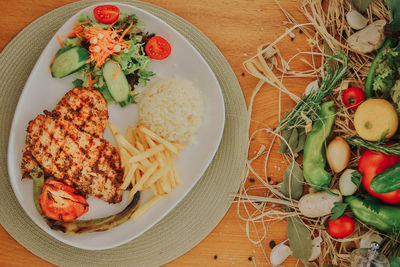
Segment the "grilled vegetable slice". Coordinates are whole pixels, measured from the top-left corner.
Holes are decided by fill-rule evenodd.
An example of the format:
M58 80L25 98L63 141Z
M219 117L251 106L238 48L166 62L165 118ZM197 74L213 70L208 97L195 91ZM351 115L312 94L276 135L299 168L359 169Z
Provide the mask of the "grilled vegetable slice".
M79 46L73 46L75 47L66 48L64 47L59 49L52 64L50 65L51 75L55 78L62 78L71 74L79 70L85 66L88 59L89 59L89 55L88 51L84 48Z
M62 221L57 221L50 219L44 215L39 205L39 196L44 184L44 173L40 167L36 167L30 174L33 180L33 194L35 205L39 213L42 215L46 222L52 229L72 234L79 234L92 232L99 231L105 231L117 226L127 221L136 210L138 206L138 203L140 198L140 194L138 191L134 196L132 202L122 211L114 215L106 217L89 220L77 220L68 222Z
M39 204L42 211L46 216L54 220L65 221L72 221L76 219L81 216L89 210L89 206L84 196L83 196L73 188L69 186L62 182L55 180L50 180L45 183L41 194L39 198Z

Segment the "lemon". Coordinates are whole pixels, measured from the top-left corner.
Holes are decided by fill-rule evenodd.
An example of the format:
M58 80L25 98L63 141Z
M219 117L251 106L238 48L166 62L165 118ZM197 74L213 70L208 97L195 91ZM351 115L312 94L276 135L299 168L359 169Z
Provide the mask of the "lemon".
M372 141L378 141L382 137L390 138L394 135L398 127L398 116L396 111L394 107L387 101L383 99L368 99L359 106L356 111L354 118L354 125L357 132L359 136L365 140Z

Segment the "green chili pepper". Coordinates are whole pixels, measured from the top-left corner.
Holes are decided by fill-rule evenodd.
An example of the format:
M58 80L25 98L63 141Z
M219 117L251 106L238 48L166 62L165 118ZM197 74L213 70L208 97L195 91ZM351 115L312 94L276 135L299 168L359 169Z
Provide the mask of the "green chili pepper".
M385 232L390 233L396 232L400 230L400 207L398 206L387 205L379 204L374 204L375 208L371 208L364 200L353 196L345 197L345 202L348 203L354 215L360 220L369 225L373 226L378 229Z
M306 180L310 186L317 190L323 190L330 192L328 187L331 180L331 176L325 169L326 162L325 153L325 142L331 131L336 118L336 112L333 100L322 104L319 116L320 119L314 122L311 132L307 135L304 149L303 162L303 173Z
M376 192L377 193L387 193L395 191L399 189L400 189L400 163L399 163L392 166L377 174L373 179L370 186L372 191Z
M383 50L386 48L394 48L397 42L393 39L389 37L388 37L378 51L374 59L371 64L368 76L366 80L365 87L365 92L366 98L370 98L374 96L373 87L373 81L375 77L375 73L379 60L382 59L383 55Z
M42 191L44 184L44 174L40 167L35 167L33 171L30 174L33 180L33 194L35 206L37 210L42 216L45 220L48 225L54 230L65 232L63 233L78 234L93 232L98 231L105 231L117 226L127 221L136 210L138 206L138 204L140 197L140 192L138 192L134 195L133 199L129 205L122 211L114 215L106 217L89 220L76 220L68 222L58 221L53 220L45 216L42 211L39 204L39 197Z

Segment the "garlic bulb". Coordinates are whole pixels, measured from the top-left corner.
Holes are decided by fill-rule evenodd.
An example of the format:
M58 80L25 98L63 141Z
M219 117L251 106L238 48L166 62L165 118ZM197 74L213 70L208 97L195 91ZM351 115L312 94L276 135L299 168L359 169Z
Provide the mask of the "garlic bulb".
M349 47L355 51L359 53L369 53L379 48L383 43L385 38L384 31L384 27L386 24L386 20L377 20L369 25L363 29L351 35L347 40Z
M358 30L362 29L366 27L368 23L368 19L367 19L361 14L357 11L355 10L351 10L346 14L346 18L347 22L352 29Z

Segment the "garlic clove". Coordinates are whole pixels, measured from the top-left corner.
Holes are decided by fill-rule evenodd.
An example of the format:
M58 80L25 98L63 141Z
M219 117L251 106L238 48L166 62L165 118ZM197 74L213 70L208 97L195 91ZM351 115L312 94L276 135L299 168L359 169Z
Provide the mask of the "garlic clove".
M320 245L323 240L321 240L323 239L319 236L312 240L312 252L310 257L308 261L313 261L317 259L321 253L321 247Z
M305 90L305 95L309 95L310 93L319 89L319 85L318 80L313 80L315 81L310 82L307 86Z
M291 249L286 245L282 243L281 243L277 245L271 250L270 259L270 261L273 266L277 266L283 263L287 258L287 257L291 255L292 253Z
M366 27L368 23L368 19L367 19L361 14L357 11L355 10L351 10L346 14L346 18L347 22L352 29L358 30L362 29Z

